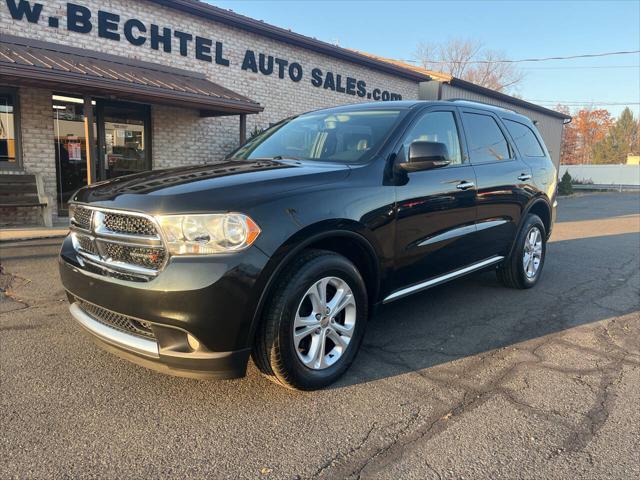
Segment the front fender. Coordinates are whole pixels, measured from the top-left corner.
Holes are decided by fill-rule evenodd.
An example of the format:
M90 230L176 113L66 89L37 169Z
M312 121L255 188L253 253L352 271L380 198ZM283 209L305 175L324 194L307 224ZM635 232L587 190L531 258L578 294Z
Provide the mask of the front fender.
M320 222L306 227L291 235L270 258L256 283L256 287L262 291L261 295L256 306L250 329L250 339L254 336L272 287L280 274L293 259L303 250L313 244L329 238L341 238L355 240L368 254L371 260L375 265L375 277L372 281L376 287L376 293L379 289L382 266L380 263L381 249L372 233L363 225L349 219L335 219Z

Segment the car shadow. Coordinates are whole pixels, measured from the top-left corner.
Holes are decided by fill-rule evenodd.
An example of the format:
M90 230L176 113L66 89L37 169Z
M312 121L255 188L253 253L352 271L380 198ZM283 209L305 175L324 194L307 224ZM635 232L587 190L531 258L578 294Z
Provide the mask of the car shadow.
M640 234L633 233L550 242L543 276L537 286L528 290L507 289L499 283L493 271L479 273L426 291L381 307L369 322L361 350L351 368L340 381L330 388L340 388L423 370L460 359L503 348L579 326L638 311L640 306L637 294L640 283L637 248L640 242Z

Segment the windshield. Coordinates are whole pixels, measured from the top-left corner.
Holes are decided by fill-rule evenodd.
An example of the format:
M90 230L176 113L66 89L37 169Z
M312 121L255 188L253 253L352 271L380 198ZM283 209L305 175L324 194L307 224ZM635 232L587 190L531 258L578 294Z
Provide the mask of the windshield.
M279 123L250 140L228 157L232 159L279 159L283 158L354 163L368 160L377 150L387 137L399 119L402 110L379 109L381 110L327 111L310 113Z

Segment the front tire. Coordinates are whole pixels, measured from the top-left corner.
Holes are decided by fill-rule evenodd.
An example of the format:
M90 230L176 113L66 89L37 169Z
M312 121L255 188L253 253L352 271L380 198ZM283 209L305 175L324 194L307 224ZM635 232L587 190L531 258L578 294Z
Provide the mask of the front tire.
M504 285L511 288L526 289L535 286L540 279L546 255L546 231L542 221L536 214L528 214L518 235L511 254L497 270L497 277Z
M346 258L333 252L320 250L309 250L304 252L290 264L280 276L273 289L258 330L252 356L257 366L269 379L289 388L303 390L313 390L325 387L337 380L348 368L354 359L363 337L368 315L368 301L366 288L360 273L353 263Z

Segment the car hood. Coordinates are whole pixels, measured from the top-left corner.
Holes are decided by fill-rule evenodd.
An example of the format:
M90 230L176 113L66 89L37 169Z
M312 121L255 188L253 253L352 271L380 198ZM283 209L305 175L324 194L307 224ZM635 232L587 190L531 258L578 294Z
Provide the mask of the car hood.
M100 182L80 189L73 197L73 201L109 208L128 209L152 213L173 213L239 210L244 207L298 189L330 183L346 178L350 171L348 165L326 162L287 160L243 160L151 171Z

